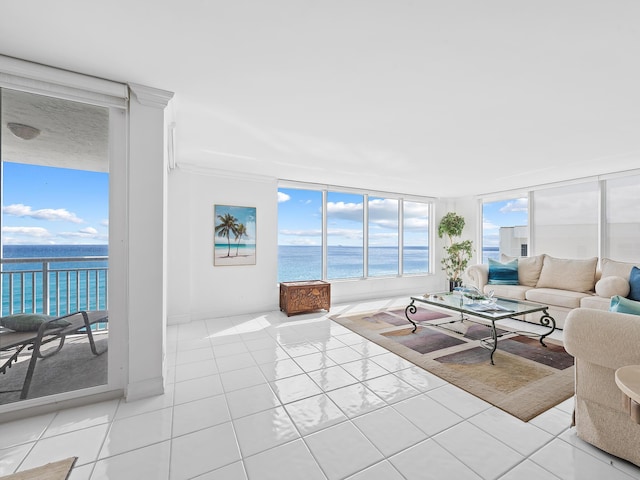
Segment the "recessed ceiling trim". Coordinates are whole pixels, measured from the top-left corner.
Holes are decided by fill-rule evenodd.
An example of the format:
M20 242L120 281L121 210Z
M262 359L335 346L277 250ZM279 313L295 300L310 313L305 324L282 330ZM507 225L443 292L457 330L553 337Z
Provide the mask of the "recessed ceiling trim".
M0 55L0 87L9 88L26 92L45 95L107 107L126 108L128 99L128 89L126 85L59 69Z

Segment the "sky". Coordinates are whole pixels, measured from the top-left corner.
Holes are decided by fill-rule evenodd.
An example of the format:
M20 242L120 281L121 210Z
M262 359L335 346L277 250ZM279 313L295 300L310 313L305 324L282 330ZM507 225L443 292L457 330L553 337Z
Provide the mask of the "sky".
M2 162L2 244L58 245L87 244L108 244L108 231L109 177L108 173L23 164L8 162Z
M499 230L501 226L526 226L528 223L528 198L520 198L491 202L483 203L483 247L499 247Z
M280 188L278 192L278 245L305 245L322 246L322 191ZM327 192L327 217L328 245L363 246L363 203L364 199L362 195L336 192ZM379 198L369 196L369 246L398 246L398 216L399 200ZM405 227L404 234L406 246L424 246L428 244L428 205L405 201L404 220Z

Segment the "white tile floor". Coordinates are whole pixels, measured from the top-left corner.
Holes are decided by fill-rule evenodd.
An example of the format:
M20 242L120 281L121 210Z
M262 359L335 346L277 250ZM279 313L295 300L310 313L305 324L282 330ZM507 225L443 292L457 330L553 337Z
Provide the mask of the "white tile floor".
M125 479L323 480L470 479L640 479L640 468L606 454L579 440L570 426L572 399L525 423L422 370L329 320L325 312L288 317L278 311L261 314L196 322L168 328L168 381L165 395L129 403L118 399L0 425L0 476L71 456L79 456L70 480ZM332 307L332 313L406 305L406 298Z

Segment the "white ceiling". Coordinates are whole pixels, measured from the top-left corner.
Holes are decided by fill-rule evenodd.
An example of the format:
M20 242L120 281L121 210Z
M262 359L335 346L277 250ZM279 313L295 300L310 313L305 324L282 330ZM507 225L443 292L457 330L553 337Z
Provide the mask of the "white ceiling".
M0 9L0 53L121 82L134 82L176 92L170 112L176 123L177 162L275 176L279 178L445 197L486 193L640 168L640 3L636 0L321 0L184 0L180 2L165 0L26 0L19 2L2 2Z

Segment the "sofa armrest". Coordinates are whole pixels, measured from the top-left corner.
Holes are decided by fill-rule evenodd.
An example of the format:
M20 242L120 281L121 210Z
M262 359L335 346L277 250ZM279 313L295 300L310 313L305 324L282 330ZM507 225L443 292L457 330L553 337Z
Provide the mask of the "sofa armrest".
M578 308L571 311L566 318L564 328L564 346L568 353L577 358L608 368L615 369L627 365L640 364L640 316L585 308Z
M467 275L470 279L475 287L481 292L483 292L485 286L488 282L488 264L477 264L473 265L467 269Z

